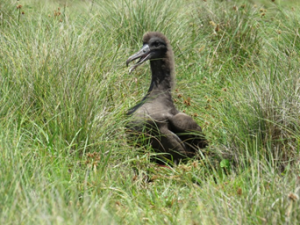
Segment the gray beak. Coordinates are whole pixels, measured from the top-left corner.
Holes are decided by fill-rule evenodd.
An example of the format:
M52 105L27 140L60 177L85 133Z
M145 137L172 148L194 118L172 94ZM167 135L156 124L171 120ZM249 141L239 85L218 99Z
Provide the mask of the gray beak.
M144 62L150 58L150 49L148 45L146 43L142 48L142 49L138 51L138 52L131 56L127 59L126 63L127 67L129 63L134 60L139 58L138 62L129 69L129 73L130 73L140 65L144 63Z

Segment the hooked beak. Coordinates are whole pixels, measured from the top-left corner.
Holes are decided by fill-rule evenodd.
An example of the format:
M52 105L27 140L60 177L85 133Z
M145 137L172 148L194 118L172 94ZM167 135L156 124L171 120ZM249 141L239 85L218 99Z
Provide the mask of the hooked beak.
M134 60L139 58L138 62L132 66L129 70L129 74L130 73L140 65L144 63L144 62L150 58L150 49L148 45L146 43L142 48L142 49L138 51L138 52L131 56L127 59L126 63L127 67L129 63Z

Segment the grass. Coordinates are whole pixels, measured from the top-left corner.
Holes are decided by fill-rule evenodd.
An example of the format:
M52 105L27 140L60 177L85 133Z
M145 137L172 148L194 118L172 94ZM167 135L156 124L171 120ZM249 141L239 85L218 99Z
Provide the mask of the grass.
M52 1L22 0L0 3L0 168L0 224L7 224L299 224L299 199L300 171L299 162L300 134L299 113L300 109L299 52L300 48L298 4L293 1L181 1L177 0L157 1L136 0L100 1ZM144 33L151 30L161 31L170 39L175 54L177 82L174 98L177 108L189 114L202 126L211 145L202 152L202 160L192 160L169 169L158 167L148 160L152 153L149 146L135 148L127 144L124 129L126 121L125 112L141 99L147 91L149 82L149 69L147 65L138 68L134 74L129 74L124 62L130 55L141 47L141 39Z

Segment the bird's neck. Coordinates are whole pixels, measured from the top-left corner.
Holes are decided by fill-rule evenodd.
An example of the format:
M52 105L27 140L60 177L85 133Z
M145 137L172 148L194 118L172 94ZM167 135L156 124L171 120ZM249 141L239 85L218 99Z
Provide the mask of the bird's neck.
M155 60L150 61L150 63L152 75L151 83L148 91L148 95L157 95L164 94L172 96L171 95L171 91L173 87L174 83L174 67L169 63L171 63L169 59L167 58L163 59Z

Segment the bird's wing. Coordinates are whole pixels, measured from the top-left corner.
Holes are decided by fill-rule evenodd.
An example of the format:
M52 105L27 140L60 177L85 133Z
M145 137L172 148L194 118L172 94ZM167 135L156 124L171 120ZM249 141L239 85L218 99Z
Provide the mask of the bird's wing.
M191 146L202 148L205 148L208 144L208 143L203 133L201 128L191 117L186 114L182 113L179 113L169 118L170 130L174 132L186 145Z
M161 137L160 135L160 138L159 143L160 147L159 148L164 152L170 153L174 158L174 159L179 158L192 157L196 154L195 153L193 150L192 152L188 150L188 149L182 141L178 135L171 131L166 124L166 126L160 126L159 128ZM156 149L158 147L157 145Z

